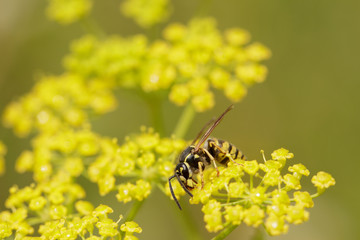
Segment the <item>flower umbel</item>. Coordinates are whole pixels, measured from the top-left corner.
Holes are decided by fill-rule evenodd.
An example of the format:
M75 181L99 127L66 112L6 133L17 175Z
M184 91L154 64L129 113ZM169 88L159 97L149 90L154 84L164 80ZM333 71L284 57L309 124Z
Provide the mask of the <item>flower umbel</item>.
M35 183L20 190L16 185L10 189L10 195L4 204L7 208L12 209L12 213L5 211L0 213L1 218L0 225L2 229L2 237L10 236L15 231L16 237L29 236L35 232L30 220L42 222L37 233L46 238L72 238L83 237L87 234L93 235L94 225L98 230L99 237L109 237L120 236L119 224L106 216L114 211L109 206L103 205L94 208L91 202L82 200L86 194L85 189L76 183L76 178L80 175L86 176L89 180L97 183L100 195L105 195L113 191L118 190L117 199L124 203L135 200L142 201L148 197L151 192L153 183L164 183L174 167L173 159L185 145L185 141L172 138L161 138L159 134L150 128L142 127L141 133L126 138L124 144L118 145L116 139L112 139L95 134L89 128L77 129L65 128L61 131L54 132L46 131L38 135L32 142L33 151L25 150L16 162L16 169L20 172L28 171L33 172ZM136 239L133 233L140 233L141 229L134 221L123 223L121 230L125 235L125 239ZM133 178L137 181L117 182L122 178ZM6 153L3 146L1 153ZM138 227L128 227L133 225ZM74 208L77 212L73 213Z
M19 137L23 137L27 136L31 133L41 132L47 134L57 132L63 128L69 128L73 129L85 127L89 125L89 115L96 114L103 114L113 110L116 106L116 100L108 84L99 79L85 79L79 75L67 74L60 76L45 76L40 79L34 87L31 92L22 97L20 100L13 102L7 106L3 115L3 122L5 126L13 128L15 132ZM69 143L69 147L74 146Z
M126 38L118 37L110 37L104 40L99 40L92 36L86 36L73 43L71 52L64 60L65 67L69 72L83 76L90 76L113 81L115 87L130 89L140 89L147 94L166 91L170 101L179 106L183 106L190 102L199 113L212 108L215 103L213 90L217 89L221 91L233 102L241 101L247 93L247 89L256 83L263 82L267 74L267 69L261 62L272 56L269 49L259 43L248 44L251 35L242 29L232 29L222 33L217 29L215 19L211 18L202 19L193 19L186 25L175 23L168 25L163 32L164 38L150 43L144 35L138 35ZM124 7L133 9L135 5L142 4L143 0L129 0L124 3Z
M101 205L95 208L89 201L78 200L85 197L85 191L81 186L73 182L73 178L64 172L60 172L49 180L20 189L16 185L10 189L10 195L5 204L6 207L12 210L0 212L0 237L5 238L11 236L15 231L15 238L22 238L36 233L33 227L37 222L41 223L37 229L36 235L40 235L42 238L51 239L76 239L79 237L83 238L88 235L103 237L113 237L120 234L119 228L120 226L119 221L115 222L107 216L114 211L109 206ZM97 235L94 231L94 226L98 228ZM70 213L74 208L75 205L76 212Z
M205 185L198 184L192 192L194 196L189 203L195 204L200 202L205 204L202 210L204 213L204 220L207 224L207 229L212 232L216 232L229 225L238 225L242 222L250 226L256 227L263 223L269 235L279 235L287 232L290 224L299 224L309 220L309 213L305 208L312 208L314 204L312 199L318 195L311 195L306 191L293 191L301 188L300 180L302 176L308 176L309 172L303 164L294 164L288 168L290 173L281 174L281 168L286 165L286 160L291 158L295 155L283 148L274 151L271 155L274 160L268 160L264 163L260 163L256 160L249 161L237 160L240 165L235 164L230 161L227 167L218 167L219 176L216 169L210 168L204 171ZM327 188L336 182L328 173L320 172L312 180L315 186L321 189Z

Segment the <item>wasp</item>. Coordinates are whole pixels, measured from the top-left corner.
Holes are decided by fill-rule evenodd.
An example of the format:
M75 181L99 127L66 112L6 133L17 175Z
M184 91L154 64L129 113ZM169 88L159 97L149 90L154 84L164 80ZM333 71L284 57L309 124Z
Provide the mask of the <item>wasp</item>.
M194 178L197 174L200 174L202 187L204 186L203 171L209 166L213 165L217 171L219 176L219 171L216 164L226 166L229 161L239 164L234 160L239 159L246 159L242 152L232 144L227 141L214 138L209 138L210 135L224 117L233 107L231 104L215 121L211 121L204 126L193 141L179 156L178 163L175 168L174 173L168 180L169 182L169 186L172 196L181 211L181 207L174 193L171 182L173 178L177 179L181 186L190 197L194 197L190 191L196 186L197 182ZM202 132L208 127L205 133Z

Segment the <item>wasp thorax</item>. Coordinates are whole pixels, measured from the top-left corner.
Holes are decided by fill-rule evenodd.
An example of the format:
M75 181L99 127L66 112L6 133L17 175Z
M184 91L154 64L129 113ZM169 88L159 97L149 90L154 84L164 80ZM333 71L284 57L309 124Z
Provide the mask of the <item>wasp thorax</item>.
M195 147L193 146L189 146L180 154L179 158L179 162L182 162L189 161L189 160L194 158Z

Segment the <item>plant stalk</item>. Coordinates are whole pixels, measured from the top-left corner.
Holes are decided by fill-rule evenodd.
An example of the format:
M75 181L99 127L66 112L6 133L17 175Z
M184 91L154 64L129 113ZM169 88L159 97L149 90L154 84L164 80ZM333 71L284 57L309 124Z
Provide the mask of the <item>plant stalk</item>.
M180 118L177 124L173 133L173 135L177 138L184 138L185 135L189 128L189 127L193 120L195 115L195 110L190 102L185 108L182 113Z
M125 218L124 222L130 221L134 220L134 219L141 207L144 201L145 200L139 201L135 200L132 206L128 212ZM120 239L124 239L125 235L125 232L120 231Z
M149 109L150 107L150 113L152 125L157 132L162 136L164 135L164 129L163 112L162 107L161 100L155 97L152 98L146 99L145 99L148 103Z
M139 201L135 200L127 215L125 219L125 222L134 220L134 219L141 207L144 201L145 200Z
M234 229L238 227L237 225L233 225L231 224L229 225L216 236L213 238L211 239L214 240L221 240L226 238Z
M200 234L198 229L197 224L194 220L194 219L191 215L187 205L183 205L182 207L182 211L179 210L178 215L183 227L185 238L186 239L198 240L202 240L203 239Z

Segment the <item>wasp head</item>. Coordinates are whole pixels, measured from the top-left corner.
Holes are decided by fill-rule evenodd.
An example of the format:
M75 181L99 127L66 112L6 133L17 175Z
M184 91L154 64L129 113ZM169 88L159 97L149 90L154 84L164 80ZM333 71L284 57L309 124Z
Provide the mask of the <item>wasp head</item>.
M178 175L184 184L186 184L187 179L189 179L190 175L190 169L189 169L187 164L183 162L179 163L175 168L175 174Z
M174 175L169 178L169 185L172 196L175 201L180 209L181 211L181 207L174 193L171 182L171 179L176 177L181 186L187 194L189 194L192 198L193 196L190 192L187 187L187 180L191 178L192 172L191 174L191 170L187 162L185 161L181 161L175 168ZM186 151L185 149L184 153Z

